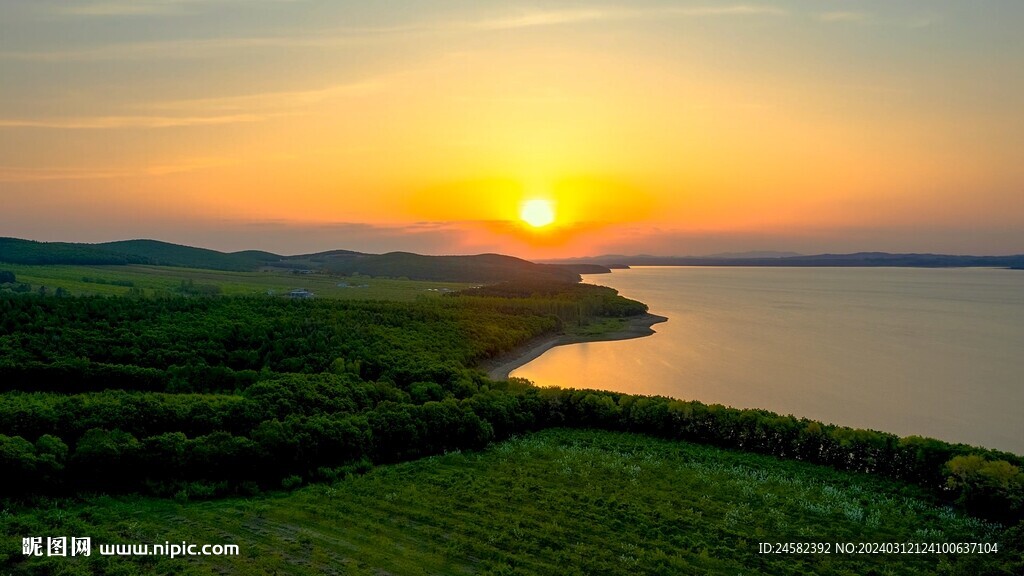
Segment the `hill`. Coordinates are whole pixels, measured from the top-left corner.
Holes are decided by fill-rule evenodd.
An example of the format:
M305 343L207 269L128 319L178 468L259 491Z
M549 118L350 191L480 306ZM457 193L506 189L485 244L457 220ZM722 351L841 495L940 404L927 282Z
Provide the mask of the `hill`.
M467 256L427 256L404 252L333 259L324 264L324 271L342 274L359 274L377 277L402 277L414 280L420 280L488 283L506 281L541 281L576 282L580 280L579 274L571 269L556 265L538 264L510 256L495 254L486 254Z
M140 239L104 243L93 245L98 248L108 250L113 253L125 254L135 258L144 259L146 263L153 265L172 266L235 271L253 270L268 264L280 261L283 257L272 253L252 250L233 253L226 253L208 249L187 246L154 240Z
M254 270L270 263L279 261L284 257L271 253L251 250L233 253L226 253L208 249L187 246L153 240L129 240L95 244L52 242L42 242L13 238L0 238L0 262L17 264L40 265L62 264L69 265L117 265L140 264L197 268L232 271Z
M276 263L270 263L269 266L278 267L294 270L299 269L319 270L334 262L346 260L371 255L355 251L338 249L316 253L288 256Z
M253 271L268 267L295 270L321 271L346 275L357 274L381 278L402 278L431 281L486 283L505 281L576 282L580 280L579 272L592 273L608 272L608 267L590 264L569 266L538 264L510 256L495 254L444 256L428 256L405 252L394 252L378 255L346 250L336 250L291 256L284 256L268 252L251 250L229 253L147 239L128 240L94 244L40 242L11 238L0 238L0 263L35 265L120 265L137 264L228 271Z
M132 256L94 245L56 242L39 242L14 238L4 237L0 239L0 262L18 264L43 264L118 265L148 263L148 259L138 256Z

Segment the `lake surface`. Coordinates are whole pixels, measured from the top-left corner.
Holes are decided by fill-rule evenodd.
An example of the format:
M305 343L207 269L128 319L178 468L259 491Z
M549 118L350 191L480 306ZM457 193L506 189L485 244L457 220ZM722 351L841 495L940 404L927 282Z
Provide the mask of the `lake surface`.
M656 335L632 340L576 344L554 348L511 374L544 385L612 390L640 394L654 394L748 408L759 408L849 426L882 430L905 436L914 434L1024 453L1024 272L994 269L661 267L643 267L584 277L585 281L614 287L624 295L648 303L651 312L670 317L669 322L655 325Z

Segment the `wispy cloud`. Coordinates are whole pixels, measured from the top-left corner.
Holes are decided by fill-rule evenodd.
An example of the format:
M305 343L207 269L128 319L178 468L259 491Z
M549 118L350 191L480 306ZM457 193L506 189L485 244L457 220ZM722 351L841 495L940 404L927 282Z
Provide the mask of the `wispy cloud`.
M187 59L202 58L234 50L249 50L259 48L290 48L294 47L327 48L350 45L361 40L378 38L383 31L371 32L361 30L339 31L333 35L310 35L219 38L184 38L176 40L116 43L89 47L44 51L0 51L0 59L45 62L127 61L162 59Z
M347 97L368 95L377 92L388 81L386 77L375 79L308 90L267 92L227 96L159 101L140 105L135 107L141 113L137 115L91 115L60 117L28 118L0 118L0 129L26 128L76 130L128 129L155 129L212 126L258 122L278 117L300 115L311 106L321 102Z
M905 87L868 84L844 84L841 89L848 90L854 90L864 92L896 96L901 95L908 95L912 93L912 89Z
M140 175L153 176L159 176L206 170L240 164L239 160L225 157L203 157L199 158L190 158L173 160L158 164L152 164L147 166L142 170Z
M465 27L485 30L539 27L570 24L586 22L639 19L666 17L712 17L781 15L787 12L779 7L767 5L745 5L741 5L676 8L657 8L643 9L621 8L559 10L534 11L506 17L461 23Z
M681 8L668 9L669 13L686 16L772 16L785 15L787 11L776 6L768 5L733 5L729 6L713 6Z
M369 95L377 92L387 83L383 77L354 83L336 85L318 89L294 91L265 92L230 96L162 101L146 104L146 109L154 110L173 111L235 112L239 111L256 112L282 112L338 98ZM233 117L227 114L226 118Z
M905 23L905 27L913 29L920 29L929 28L941 20L941 16L922 16L913 19Z
M941 16L931 15L923 15L907 18L885 18L872 13L860 11L828 11L810 15L809 17L824 23L850 23L910 29L921 29L930 27L941 20Z
M677 8L627 8L537 10L475 20L452 19L416 22L389 26L336 28L274 35L225 38L185 38L170 40L142 42L127 42L41 51L25 51L11 50L0 52L0 59L45 62L64 62L203 58L235 50L250 50L262 48L334 48L374 42L388 42L399 36L429 35L560 26L585 23L667 18L779 16L787 13L784 9L770 5L738 5ZM200 0L159 0L154 3L92 3L79 6L76 10L114 13L120 7L125 15L133 12L159 14L161 10L178 9ZM215 0L221 2L239 0Z
M165 128L195 126L205 126L254 122L265 119L265 115L247 114L231 114L212 116L96 116L40 118L0 118L0 128L24 128L69 129L73 130L84 129L151 128Z
M122 170L89 170L58 168L34 168L0 167L0 182L27 182L73 180L89 180L119 178L133 175L134 171Z
M82 16L131 16L142 15L165 14L178 12L182 5L181 3L163 2L143 2L105 2L99 3L83 2L55 8L54 12L59 15Z
M203 158L192 158L178 159L131 169L115 168L104 168L92 169L57 167L27 168L22 167L0 166L0 182L32 182L55 181L95 180L156 176L162 176L216 168L238 164L238 161L230 158L205 157Z
M817 19L823 22L862 22L868 20L868 16L865 12L847 11L832 11L818 14Z
M524 28L548 26L591 21L601 21L625 17L631 12L618 10L582 10L535 11L506 17L459 23L454 25L473 29L490 30Z
M141 16L196 13L211 5L230 3L253 2L257 0L138 0L128 1L106 0L95 1L89 0L77 0L77 1L53 8L53 13L63 16L111 17L124 16ZM264 2L290 2L298 0L260 0Z

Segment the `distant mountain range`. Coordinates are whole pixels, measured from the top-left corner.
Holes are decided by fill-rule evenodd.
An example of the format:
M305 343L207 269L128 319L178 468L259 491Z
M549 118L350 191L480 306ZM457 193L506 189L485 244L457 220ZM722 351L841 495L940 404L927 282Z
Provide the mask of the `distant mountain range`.
M776 258L804 256L803 254L795 252L771 251L749 251L745 252L726 252L700 256L706 258L738 259L763 258Z
M644 255L612 255L554 260L547 260L546 263L575 265L594 264L615 268L634 266L755 266L810 267L928 267L932 268L955 267L1004 267L1013 268L1024 267L1024 255L998 256L982 256L908 253L900 254L881 252L862 252L847 254L787 255L788 253L754 252L756 253L726 254L697 257L671 257Z
M730 253L699 257L669 257L645 255L614 255L556 260L537 263L505 255L429 256L403 252L372 254L346 250L337 250L290 256L252 250L229 253L153 240L131 240L94 244L33 241L13 238L0 238L0 263L27 264L116 265L140 264L238 271L273 269L413 279L421 280L489 283L510 280L575 282L584 274L608 273L613 268L648 265L661 266L806 266L831 267L882 266L905 267L991 267L1024 268L1024 255L1006 256L982 256L927 254L893 254L881 252L864 252L849 254L794 255L783 252L758 252Z
M377 255L345 250L335 250L311 254L287 256L260 251L245 251L228 253L152 240L131 240L94 244L33 241L13 238L0 238L0 263L48 265L123 265L136 264L183 267L233 271L251 271L270 268L297 271L324 272L422 280L489 283L510 280L577 282L580 278L579 273L609 272L607 268L595 265L561 265L539 264L513 257L496 254L486 254L466 256L427 256L403 252L395 252Z

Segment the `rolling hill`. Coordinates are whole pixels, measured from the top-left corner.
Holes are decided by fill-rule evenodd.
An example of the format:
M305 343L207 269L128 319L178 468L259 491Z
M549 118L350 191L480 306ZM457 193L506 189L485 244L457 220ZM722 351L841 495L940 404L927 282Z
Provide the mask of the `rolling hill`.
M41 242L5 237L0 239L0 262L16 264L42 264L119 265L148 263L146 258L119 253L96 245L58 242Z
M42 242L12 238L0 238L0 263L36 265L119 265L138 264L206 269L225 271L253 271L268 267L281 269L319 271L344 275L358 274L381 278L407 278L413 280L484 283L514 280L573 282L580 281L579 272L595 273L609 271L606 267L596 265L578 266L539 264L513 257L496 254L456 256L428 256L404 252L395 252L377 255L345 250L334 250L310 254L284 256L268 252L251 250L229 253L147 239L118 241L97 244Z
M129 240L95 244L52 242L42 242L13 238L0 238L0 262L19 264L47 265L52 264L87 265L116 265L141 264L186 267L233 271L254 270L269 263L281 260L282 256L266 252L252 251L228 253L152 240Z
M280 261L283 257L272 253L252 250L232 253L226 253L208 249L187 246L153 240L142 239L111 242L93 245L99 248L122 254L145 259L147 264L235 271L253 270L265 265Z
M342 274L359 274L371 276L402 277L414 280L473 282L487 283L512 280L525 281L542 281L577 282L580 278L578 273L568 268L556 265L538 264L510 256L495 254L485 254L469 256L427 256L404 252L393 252L380 255L368 255L334 260L325 264L325 271Z

